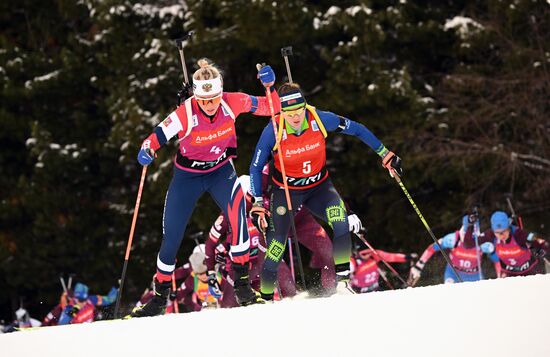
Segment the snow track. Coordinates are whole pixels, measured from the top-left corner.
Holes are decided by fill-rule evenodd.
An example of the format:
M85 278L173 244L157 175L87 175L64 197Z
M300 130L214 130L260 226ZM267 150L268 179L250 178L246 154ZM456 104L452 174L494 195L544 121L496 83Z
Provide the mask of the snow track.
M278 303L223 310L210 310L197 313L163 316L122 321L102 321L90 324L43 328L36 330L0 335L0 356L133 356L240 356L315 356L343 357L348 356L435 356L439 357L508 356L515 357L550 356L550 274L529 277L511 278L453 285L444 285L357 295L334 296L330 298L289 300Z

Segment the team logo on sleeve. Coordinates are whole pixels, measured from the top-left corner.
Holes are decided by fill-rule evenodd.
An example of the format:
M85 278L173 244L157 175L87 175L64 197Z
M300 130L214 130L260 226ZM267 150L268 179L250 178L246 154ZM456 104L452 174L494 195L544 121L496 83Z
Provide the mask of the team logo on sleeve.
M169 117L168 117L161 123L166 127L167 127L172 123L172 119Z

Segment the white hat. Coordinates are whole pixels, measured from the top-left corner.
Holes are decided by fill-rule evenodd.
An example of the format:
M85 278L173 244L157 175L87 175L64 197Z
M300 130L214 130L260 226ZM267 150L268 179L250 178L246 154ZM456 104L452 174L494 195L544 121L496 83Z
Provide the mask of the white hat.
M203 273L207 271L207 267L204 263L205 258L205 254L201 252L195 252L189 257L189 261L191 265L193 272L197 273L198 274Z
M205 251L205 245L206 244L202 243L198 245L193 249L193 253L199 252L200 253L204 253Z

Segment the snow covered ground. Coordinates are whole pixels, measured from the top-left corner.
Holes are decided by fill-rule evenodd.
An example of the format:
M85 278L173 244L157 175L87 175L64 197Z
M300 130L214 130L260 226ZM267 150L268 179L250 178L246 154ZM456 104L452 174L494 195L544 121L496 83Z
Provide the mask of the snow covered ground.
M160 356L316 356L415 356L506 357L550 356L550 274L530 277L511 278L453 285L444 285L359 295L349 295L320 299L287 300L279 303L224 310L212 310L189 314L171 315L122 321L103 321L90 324L56 327L0 335L0 356Z

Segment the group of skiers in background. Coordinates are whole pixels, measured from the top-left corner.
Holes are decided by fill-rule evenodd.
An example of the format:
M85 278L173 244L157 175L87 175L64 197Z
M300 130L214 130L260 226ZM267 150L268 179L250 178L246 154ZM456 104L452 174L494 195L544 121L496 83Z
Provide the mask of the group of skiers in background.
M109 292L105 295L95 295L89 294L89 287L82 283L78 283L72 288L70 283L66 284L62 280L63 291L60 297L59 302L41 321L31 318L27 310L21 307L15 312L16 319L11 323L4 326L0 326L0 333L5 333L40 327L85 323L94 321L98 319L102 319L101 312L95 307L103 307L110 306L116 299L118 290L118 286L113 286Z
M352 233L366 243L361 221L342 199L331 181L326 165L326 136L332 132L356 136L380 157L382 165L392 177L403 175L401 159L391 151L364 125L339 115L310 106L297 83L284 83L278 91L274 89L275 75L270 66L258 66L258 76L265 89L265 97L224 91L222 75L218 69L203 58L195 74L188 98L163 120L143 142L137 159L145 168L153 162L157 151L173 138L179 140L179 149L174 160L174 174L167 193L163 218L163 238L157 258L151 289L146 291L128 317L154 316L164 313L199 311L205 308L246 306L296 296L297 290L294 256L300 256L288 241L296 241L311 252L310 268L319 272L318 296L331 296L342 286L349 292L366 293L393 287L388 270L397 275L390 264L407 264L408 279L399 278L401 287L414 286L421 277L425 264L436 251L447 250L449 259L443 278L444 283L483 280L481 262L484 253L493 262L497 277L528 275L544 272L542 263L550 248L547 242L515 225L505 212L495 211L490 218L491 226L482 233L477 213L466 214L459 223L459 228L430 245L422 255L385 252L367 245L355 246ZM64 293L60 302L43 321L42 325L92 322L95 307L111 304L116 298L116 286L106 296L88 295L88 288L79 282L73 291ZM186 263L176 268L176 256L197 201L207 191L222 210L210 229L205 243L197 245ZM237 155L237 138L234 121L242 112L271 118L258 140L248 174L238 177L232 162ZM19 327L31 327L27 313L18 315ZM315 218L322 220L333 231L331 237ZM28 320L21 325L19 315Z

